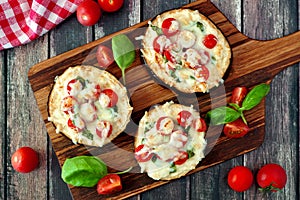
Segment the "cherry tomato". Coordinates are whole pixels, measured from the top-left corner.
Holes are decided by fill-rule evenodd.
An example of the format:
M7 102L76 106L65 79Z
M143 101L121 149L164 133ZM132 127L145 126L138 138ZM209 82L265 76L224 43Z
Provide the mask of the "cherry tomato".
M92 0L86 0L84 1L78 5L76 16L77 14L77 19L82 25L87 26L91 26L97 23L101 16L101 11L99 6L98 3Z
M106 121L98 121L96 125L96 134L101 138L107 138L111 135L113 127L112 127L111 123L110 123Z
M114 12L120 9L122 6L124 2L124 0L98 0L98 2L103 11L108 12Z
M174 164L177 165L183 165L181 164L185 163L188 158L188 153L184 151L179 151L178 154L174 159Z
M104 195L106 194L110 194L121 191L122 189L122 185L120 176L117 174L108 174L99 180L97 184L97 193L100 194Z
M198 132L205 132L207 130L207 126L205 121L204 119L199 117L199 118L193 120L192 127Z
M170 145L171 145L177 148L178 149L183 148L186 144L188 141L188 134L181 130L177 130L173 132L172 133L170 139Z
M209 77L210 73L209 75L209 71L208 68L204 65L200 65L202 66L196 66L195 70L194 74L195 73L196 78L199 78L197 79L201 78L205 81L207 81Z
M113 107L117 104L118 100L118 95L111 89L105 89L101 92L104 94L108 96L110 100L109 105L108 103L108 107Z
M192 120L193 120L192 115L189 111L184 110L180 112L179 112L177 116L177 120L180 126L181 126L185 128L189 126L190 124L191 126Z
M156 37L153 42L153 46L154 50L158 53L163 53L163 52L166 46L167 47L170 43L171 45L171 41L164 35L160 35Z
M228 184L230 187L232 189L238 192L242 192L245 191L250 188L253 182L253 175L252 171L248 168L243 166L236 166L229 171L227 179Z
M139 145L139 146L135 148L135 157L138 162L146 162L150 160L153 156L153 153L150 152L150 148L147 146L143 144Z
M162 117L161 117L157 120L156 124L156 128L160 133L160 134L164 135L168 135L171 134L174 128L174 123L172 119L166 116Z
M162 23L162 32L168 37L170 37L174 35L179 32L180 27L179 27L180 25L178 21L174 18L169 18L165 19Z
M96 86L95 84L94 97L95 99L94 100L99 98L99 97L101 93L101 87L98 83Z
M238 119L232 122L225 124L223 131L226 136L230 138L240 138L247 134L248 133L250 129L249 128L243 121L241 118Z
M101 68L106 68L111 64L114 62L113 54L111 49L106 46L102 45L99 45L97 49L96 56L98 63Z
M19 172L24 173L28 173L32 171L38 167L39 161L38 153L35 150L30 147L25 146L18 149L13 154L11 158L11 162L14 169Z
M211 34L209 34L205 36L202 42L203 42L204 46L210 49L214 48L216 45L218 41L215 35Z
M248 91L249 90L245 87L237 87L233 89L232 95L230 101L232 103L238 104L241 107L243 101Z
M171 50L167 49L164 51L164 56L165 56L167 60L173 63L175 63L175 61L176 61L174 56L171 54Z
M278 192L276 191L283 189L286 184L287 180L287 176L285 171L284 168L277 164L271 163L263 166L258 172L256 178L258 184L262 189L262 190L267 191Z

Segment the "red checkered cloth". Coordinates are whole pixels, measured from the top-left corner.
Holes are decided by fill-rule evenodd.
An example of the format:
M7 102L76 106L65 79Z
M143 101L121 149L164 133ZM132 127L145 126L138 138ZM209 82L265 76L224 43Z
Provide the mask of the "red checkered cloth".
M74 12L76 11L77 5L83 0L0 0L0 44L0 50L6 49L22 45L27 43L46 33L60 23Z

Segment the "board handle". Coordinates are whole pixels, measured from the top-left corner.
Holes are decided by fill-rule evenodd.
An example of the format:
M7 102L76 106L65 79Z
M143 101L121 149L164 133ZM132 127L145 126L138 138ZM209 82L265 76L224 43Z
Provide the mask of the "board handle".
M278 39L264 41L258 40L254 40L250 39L246 42L233 48L233 55L232 66L233 70L228 78L230 82L231 77L243 77L248 79L246 80L251 80L255 76L256 81L263 82L267 82L272 80L279 72L288 67L299 62L300 62L300 31L296 32Z

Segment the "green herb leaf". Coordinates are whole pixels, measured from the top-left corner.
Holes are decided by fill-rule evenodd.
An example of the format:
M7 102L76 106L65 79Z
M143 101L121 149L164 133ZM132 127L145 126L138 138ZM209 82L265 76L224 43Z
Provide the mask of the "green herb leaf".
M188 158L190 158L194 156L195 155L194 150L187 150L188 156Z
M203 33L205 29L204 30L204 26L201 22L197 22L196 25Z
M150 26L154 32L155 31L158 35L162 35L163 34L162 29L157 26L151 25Z
M77 80L82 84L83 88L86 88L85 79L80 76L77 76L76 79Z
M231 108L224 106L220 107L219 107L210 111L206 114L206 119L213 125L217 125L229 123L236 120L237 119L241 116L241 113L238 112Z
M83 130L82 135L87 138L91 140L93 140L93 135L88 129L84 129L86 130Z
M170 167L170 173L175 173L177 170L175 163L172 163Z
M112 48L114 59L121 70L122 72L123 81L124 85L126 83L125 78L125 69L129 67L133 62L135 59L135 47L134 45L128 37L124 34L119 34L121 35L117 35L112 38Z
M253 108L260 103L263 98L269 93L270 87L270 86L264 83L259 85L258 85L253 88L246 96L242 104L241 110L249 110Z
M61 176L64 181L65 182L74 186L91 187L95 186L99 180L100 179L106 175L107 175L107 167L104 162L100 159L96 157L92 156L78 156L76 157L70 158L66 159L66 160L62 168L62 172Z

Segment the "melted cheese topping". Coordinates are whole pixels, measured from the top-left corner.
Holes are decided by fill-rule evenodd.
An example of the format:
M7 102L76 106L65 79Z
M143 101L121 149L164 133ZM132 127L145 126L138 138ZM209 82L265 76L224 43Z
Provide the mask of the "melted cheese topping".
M138 131L138 136L135 141L135 148L141 144L145 145L144 153L146 152L153 153L157 159L152 159L146 162L139 162L139 166L141 167L141 172L147 172L148 176L156 180L162 179L163 180L168 180L179 177L194 169L201 159L204 158L204 150L206 146L206 142L204 138L205 132L197 132L192 126L184 128L179 125L177 121L177 115L180 111L185 110L189 111L192 115L191 119L187 120L197 119L200 115L192 107L188 107L172 103L174 102L168 102L161 106L156 107L148 113L147 111L140 121ZM156 126L157 120L164 116L166 117L166 123L169 124L169 119L171 119L173 123L172 133L168 135L162 135ZM179 159L178 157L181 151L186 152L192 152L193 156L189 157L182 165L174 165L174 162ZM164 124L163 119L160 124Z

